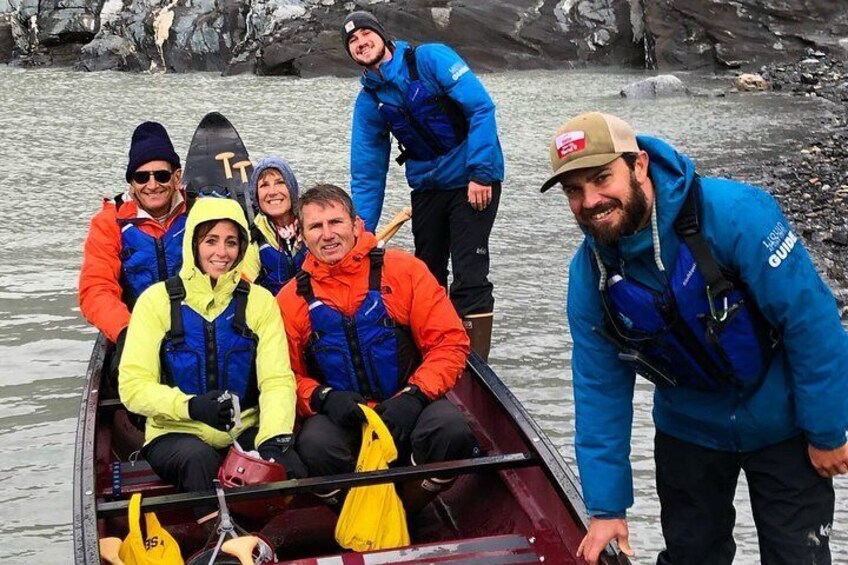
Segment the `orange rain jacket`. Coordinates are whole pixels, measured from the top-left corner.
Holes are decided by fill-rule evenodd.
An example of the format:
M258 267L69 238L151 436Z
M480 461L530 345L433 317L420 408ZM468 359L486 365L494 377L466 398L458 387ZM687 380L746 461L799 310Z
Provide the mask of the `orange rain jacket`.
M88 235L84 244L83 259L79 280L79 303L83 316L112 342L116 342L120 332L129 325L130 311L122 299L123 290L120 282L121 272L121 223L133 222L144 232L154 237L162 237L178 217L187 213L184 196L163 225L151 217L138 207L137 203L126 196L119 210L112 199L104 199L102 209L92 218Z
M389 315L398 323L411 328L413 338L422 355L422 363L409 378L409 384L416 385L431 399L439 398L452 388L463 371L470 348L467 334L445 291L431 274L424 263L410 254L399 250L387 249L382 270L382 296ZM373 234L363 231L353 249L336 265L327 265L308 253L302 269L310 274L315 297L345 315L352 316L362 303L367 293L370 264L368 252L378 244ZM281 309L288 339L291 365L297 379L298 415L305 418L314 414L310 407L311 395L320 384L316 378L308 374L304 357L306 344L311 334L311 325L306 300L297 294L297 282L293 278L276 297Z

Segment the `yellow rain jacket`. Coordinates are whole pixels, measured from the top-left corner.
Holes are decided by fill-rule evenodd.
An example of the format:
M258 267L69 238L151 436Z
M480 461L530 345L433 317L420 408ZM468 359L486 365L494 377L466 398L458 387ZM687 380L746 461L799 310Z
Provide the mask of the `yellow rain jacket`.
M145 444L167 433L190 433L216 448L223 448L232 443L231 435L190 419L188 409L189 396L177 388L161 383L160 345L170 327L170 300L164 283L157 283L141 294L134 308L120 365L119 392L121 400L130 411L147 417ZM259 285L251 285L246 308L246 323L258 338L256 354L256 371L260 406L242 412L243 425L236 434L259 423L256 445L276 435L292 433L295 419L295 379L290 366L286 337L279 309L272 295ZM196 267L192 244L194 231L199 224L213 219L228 219L237 223L247 235L248 229L244 214L234 199L202 198L196 201L188 217L183 245L183 265L179 275L184 284L186 292L185 304L209 321L215 320L226 308L232 299L241 274L241 263L220 277L213 289L210 278Z
M259 245L255 242L251 242L246 251L245 257L241 266L242 273L249 281L254 281L260 273L261 265L261 261L259 251ZM254 224L259 231L263 234L267 242L279 251L279 246L276 233L268 218L264 214L260 213L254 217Z

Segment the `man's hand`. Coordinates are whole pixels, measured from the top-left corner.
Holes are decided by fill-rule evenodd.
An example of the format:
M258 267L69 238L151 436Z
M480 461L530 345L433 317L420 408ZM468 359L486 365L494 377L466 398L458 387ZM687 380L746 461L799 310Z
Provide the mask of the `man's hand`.
M357 427L366 422L366 418L358 404L365 404L364 398L358 393L350 391L341 391L333 390L328 387L319 388L313 394L311 400L311 406L314 411L324 414L336 425L342 427Z
M632 558L634 554L629 543L629 532L626 520L622 518L602 519L593 517L590 521L589 529L577 550L577 557L582 557L591 565L597 565L601 553L612 540L617 540L621 552Z
M488 207L492 199L492 189L491 185L486 185L478 183L474 181L470 181L468 185L468 203L476 210L481 211Z
M410 442L412 432L422 411L429 401L425 395L416 387L409 386L403 391L375 406L374 410L382 419L392 436L399 451Z
M821 450L809 445L808 451L811 462L818 474L823 477L828 478L841 474L848 474L848 442L841 447L831 450Z

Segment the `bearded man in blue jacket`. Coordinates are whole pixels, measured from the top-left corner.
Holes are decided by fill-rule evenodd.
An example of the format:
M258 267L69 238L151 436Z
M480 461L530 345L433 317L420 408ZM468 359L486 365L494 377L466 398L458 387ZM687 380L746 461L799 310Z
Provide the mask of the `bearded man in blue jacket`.
M405 166L407 182L412 189L412 226L416 256L423 260L442 286L447 287L449 258L454 273L449 295L469 334L473 350L487 360L490 346L494 302L489 273L489 238L498 207L505 167L496 127L494 102L467 64L448 46L428 43L415 48L402 41L389 41L382 25L370 13L359 11L347 15L341 30L342 41L350 57L363 68L362 87L354 108L351 145L351 191L354 204L368 231L374 232L382 212L391 147L390 134L397 140L401 152L396 161Z
M632 471L629 459L635 377L637 373L655 382L654 403L656 477L666 549L658 556L658 565L732 564L736 548L732 535L735 518L733 499L740 470L747 475L762 564L830 564L829 536L834 512L833 475L848 473L848 342L834 299L776 202L764 191L739 182L698 176L692 161L658 138L636 136L631 127L616 117L594 112L578 116L561 127L549 150L554 173L541 190L560 184L585 238L570 265L567 306L574 346L572 364L576 417L576 454L591 525L577 553L594 564L603 548L614 539L629 553L626 511L633 503Z

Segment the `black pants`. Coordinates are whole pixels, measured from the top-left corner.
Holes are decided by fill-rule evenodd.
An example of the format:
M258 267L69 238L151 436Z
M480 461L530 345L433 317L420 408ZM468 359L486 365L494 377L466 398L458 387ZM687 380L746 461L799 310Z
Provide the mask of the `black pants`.
M497 182L492 184L492 200L488 207L481 211L474 210L467 200L467 187L450 190L412 191L412 227L416 256L424 262L441 285L447 288L449 257L453 271L453 279L448 293L459 316L492 312L494 307L493 286L488 279L490 262L489 255L489 238L498 209L502 183Z
M412 432L409 445L397 446L399 454L396 464L408 464L410 451L417 464L475 457L479 451L476 440L467 421L460 411L446 399L439 399L428 405L421 413ZM308 468L310 477L354 472L361 443L361 427L347 428L336 426L326 415L318 414L307 419L296 439L296 450Z
M179 433L169 433L155 439L143 449L142 453L158 476L164 481L175 486L179 492L192 492L213 489L213 480L218 476L218 471L229 448L217 450L192 434ZM251 451L258 428L254 427L241 434L238 439L243 449Z
M753 452L739 453L711 450L672 437L657 430L655 438L655 458L662 527L667 549L658 556L657 565L731 565L736 549L732 534L735 522L734 495L740 471L744 469L748 483L754 519L757 529L761 563L765 565L829 565L831 561L829 546L829 532L833 521L835 500L832 480L820 477L809 462L806 439L801 435Z

